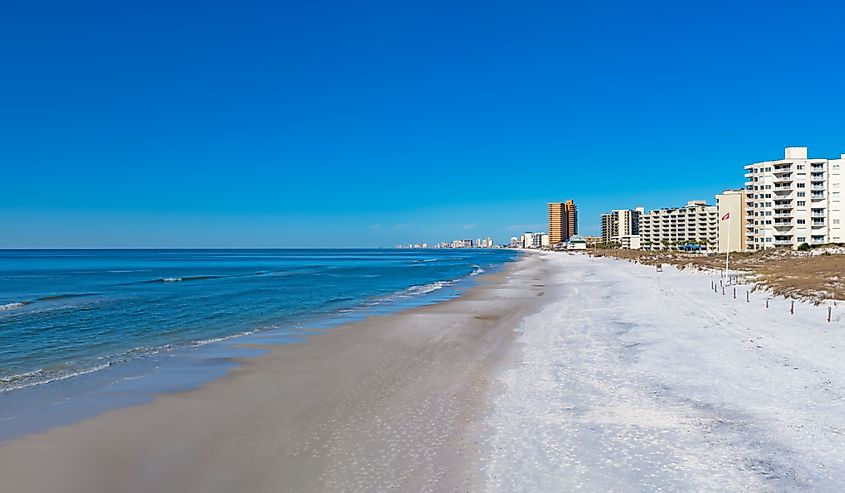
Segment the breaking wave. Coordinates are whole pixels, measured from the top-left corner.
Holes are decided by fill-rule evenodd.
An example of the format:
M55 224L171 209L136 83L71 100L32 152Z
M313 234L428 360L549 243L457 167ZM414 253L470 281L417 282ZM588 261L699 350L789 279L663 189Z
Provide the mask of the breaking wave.
M9 303L1 305L0 306L0 311L4 311L11 310L22 307L30 303L31 302L11 302L13 303Z

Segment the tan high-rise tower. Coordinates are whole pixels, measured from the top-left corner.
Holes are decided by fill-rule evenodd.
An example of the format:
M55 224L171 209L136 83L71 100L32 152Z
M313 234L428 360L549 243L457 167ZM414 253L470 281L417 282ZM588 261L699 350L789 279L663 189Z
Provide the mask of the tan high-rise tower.
M549 243L553 245L564 242L578 233L577 224L577 207L571 199L564 202L548 203L549 231Z

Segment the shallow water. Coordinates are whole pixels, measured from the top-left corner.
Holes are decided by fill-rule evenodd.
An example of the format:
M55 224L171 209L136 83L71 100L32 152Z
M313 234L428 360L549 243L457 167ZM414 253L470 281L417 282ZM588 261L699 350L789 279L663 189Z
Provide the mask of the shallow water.
M68 421L91 412L98 401L109 401L105 407L147 401L155 391L183 390L220 375L231 365L229 358L248 354L226 342L281 342L302 341L311 330L453 297L476 274L498 267L518 255L511 250L139 250L1 251L0 261L0 440L39 427L42 422Z

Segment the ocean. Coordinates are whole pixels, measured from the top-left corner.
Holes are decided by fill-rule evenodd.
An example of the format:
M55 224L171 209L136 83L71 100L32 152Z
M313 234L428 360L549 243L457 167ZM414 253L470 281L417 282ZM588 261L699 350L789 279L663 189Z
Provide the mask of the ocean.
M203 367L216 369L198 380L223 373L205 361L230 355L219 348L226 343L258 341L279 343L304 341L312 330L455 297L478 274L500 267L518 255L515 251L494 249L390 250L285 250L0 250L0 404L0 420L27 413L31 408L62 401L156 372L192 360L190 375L201 373Z

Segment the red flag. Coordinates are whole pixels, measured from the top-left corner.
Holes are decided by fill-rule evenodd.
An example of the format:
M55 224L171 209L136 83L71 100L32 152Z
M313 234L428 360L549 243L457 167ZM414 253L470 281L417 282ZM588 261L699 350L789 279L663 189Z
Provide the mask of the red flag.
M721 218L722 221L730 219L730 212L726 212Z

